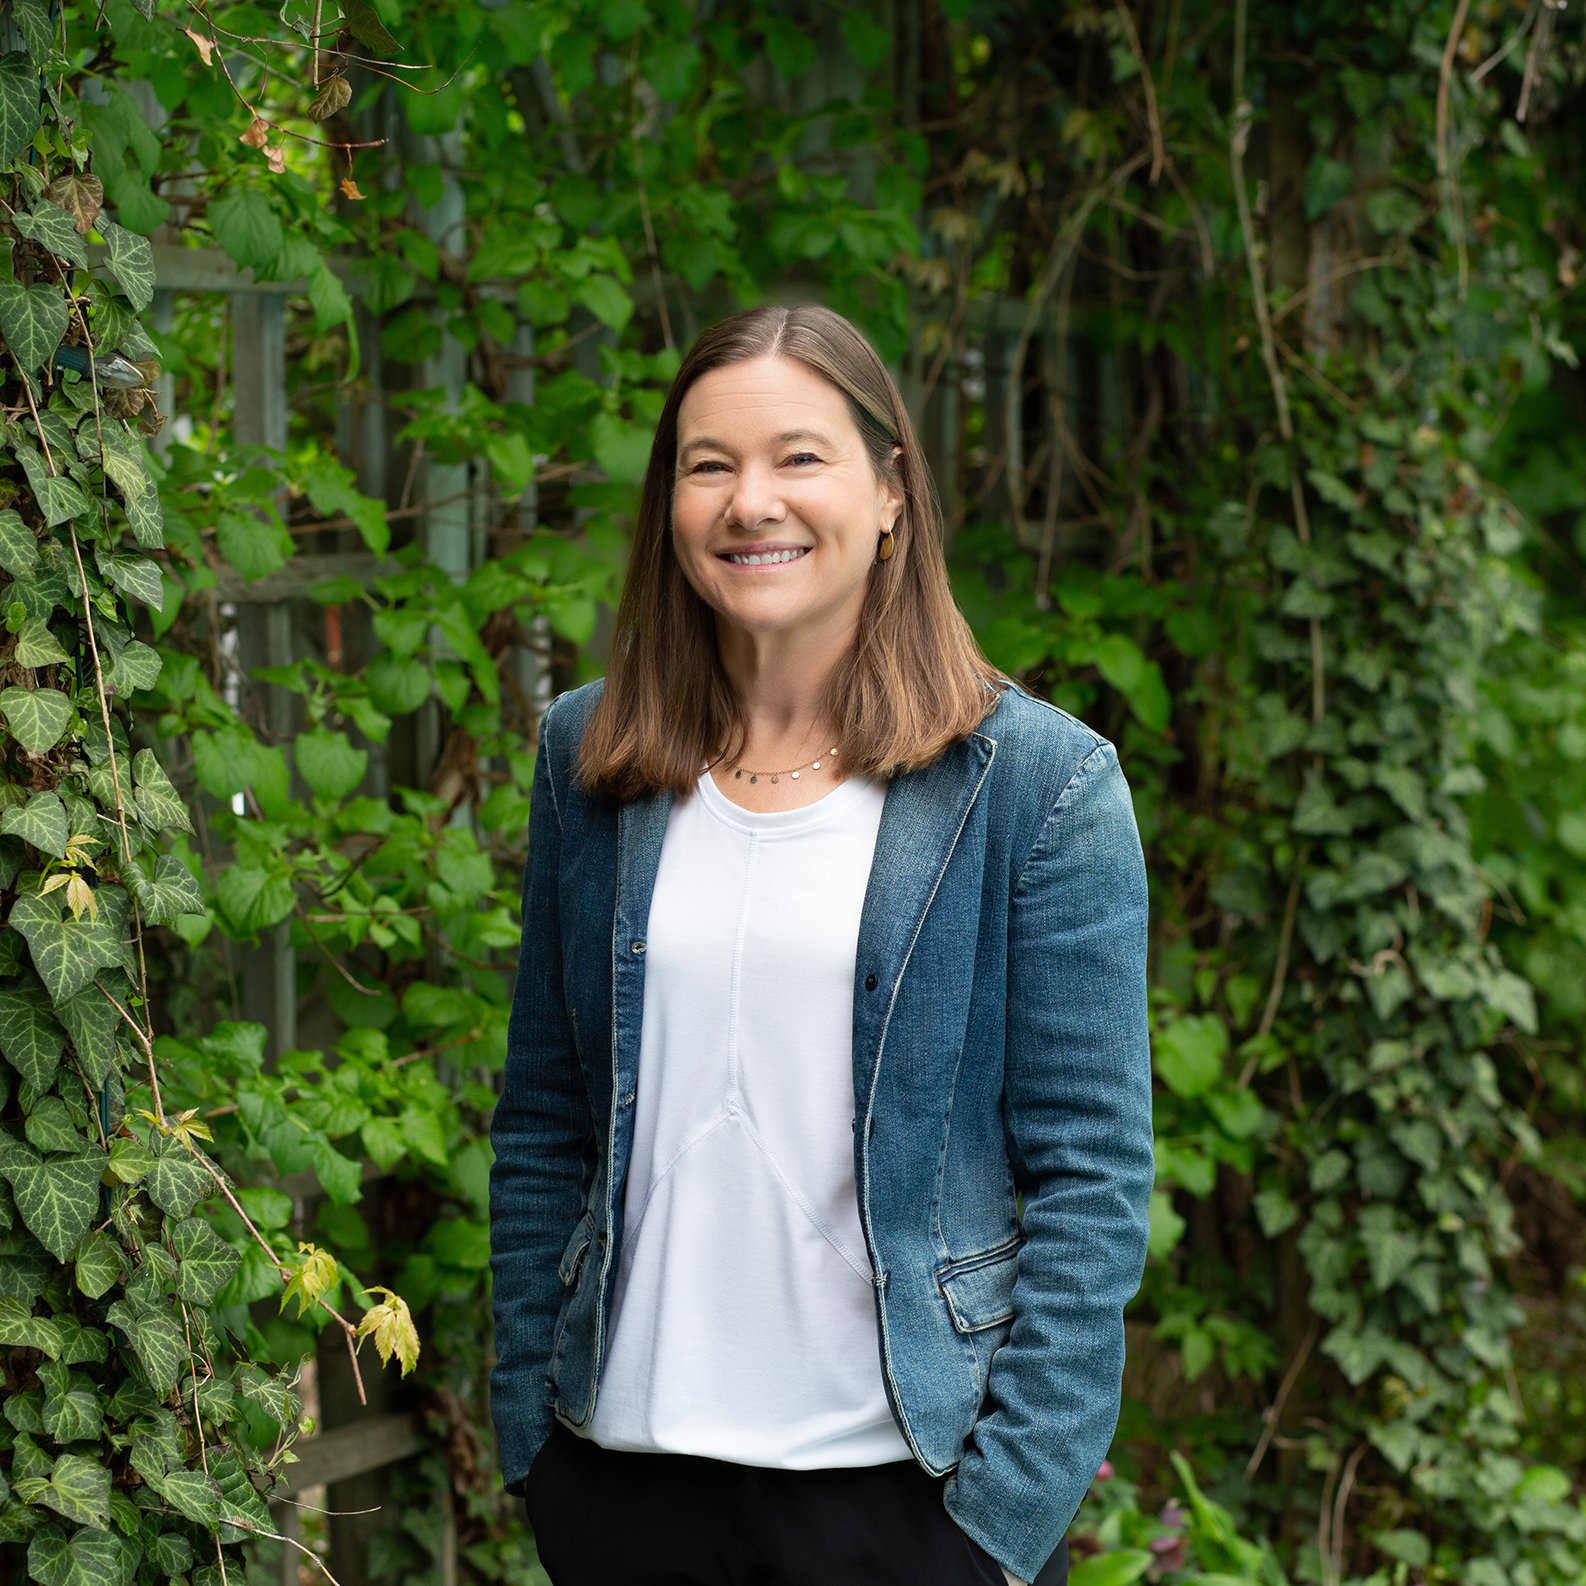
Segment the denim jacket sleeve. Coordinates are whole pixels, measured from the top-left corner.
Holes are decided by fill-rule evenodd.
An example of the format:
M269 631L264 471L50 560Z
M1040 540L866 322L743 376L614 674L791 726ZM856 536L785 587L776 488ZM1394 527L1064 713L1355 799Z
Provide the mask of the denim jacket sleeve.
M531 805L528 856L523 883L521 948L509 1019L504 1081L491 1126L490 1220L496 1360L491 1376L491 1399L504 1481L510 1489L523 1478L553 1425L546 1384L555 1326L564 1294L557 1266L562 1247L580 1217L586 1195L592 1123L586 1089L564 997L558 890L562 820L550 742L554 703L541 720Z
M1108 1450L1118 1416L1124 1353L1123 1311L1142 1279L1154 1167L1146 974L1148 901L1145 868L1128 786L1111 743L1101 741L1065 784L1023 864L1010 902L1005 1097L1008 1150L1024 1200L1025 1243L1020 1253L1011 1333L991 1360L986 1399L944 1498L955 1521L1019 1578L1032 1581L1055 1551Z

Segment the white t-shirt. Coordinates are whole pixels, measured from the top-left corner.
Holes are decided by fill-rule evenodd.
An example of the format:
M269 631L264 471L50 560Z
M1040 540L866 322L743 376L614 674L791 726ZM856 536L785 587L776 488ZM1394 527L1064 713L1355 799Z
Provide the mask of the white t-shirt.
M879 1358L872 1272L857 1209L853 1160L852 1016L858 930L884 798L882 783L851 778L805 809L771 813L745 812L722 795L706 772L695 795L673 803L649 919L634 1141L625 1197L625 1224L606 1355L590 1437L610 1449L685 1453L753 1465L800 1469L878 1464L911 1456L886 1403Z

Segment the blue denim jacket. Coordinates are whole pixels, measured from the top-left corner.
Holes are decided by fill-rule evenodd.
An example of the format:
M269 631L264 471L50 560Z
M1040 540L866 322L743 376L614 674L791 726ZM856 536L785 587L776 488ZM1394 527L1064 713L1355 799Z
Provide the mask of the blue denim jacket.
M921 1466L947 1480L944 1500L956 1522L1018 1577L1030 1581L1057 1547L1108 1450L1118 1415L1124 1348L1122 1312L1142 1278L1153 1162L1146 986L1147 880L1129 792L1112 745L1072 716L1009 686L978 731L888 787L857 943L853 1022L854 1164L860 1215L873 1267L879 1358L892 1413ZM593 1413L620 1245L634 1119L647 923L671 795L619 805L586 797L574 784L577 747L599 683L558 698L541 723L524 888L522 948L511 1013L505 1083L492 1128L491 1225L497 1358L491 1396L505 1482L522 1480L556 1417L583 1428Z

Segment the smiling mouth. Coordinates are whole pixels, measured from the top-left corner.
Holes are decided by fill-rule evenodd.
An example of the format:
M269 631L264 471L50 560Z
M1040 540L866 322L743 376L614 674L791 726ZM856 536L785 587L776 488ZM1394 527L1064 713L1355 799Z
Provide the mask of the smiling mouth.
M808 547L800 547L773 551L752 553L725 553L723 559L734 565L743 566L760 566L790 563L801 558L807 553Z

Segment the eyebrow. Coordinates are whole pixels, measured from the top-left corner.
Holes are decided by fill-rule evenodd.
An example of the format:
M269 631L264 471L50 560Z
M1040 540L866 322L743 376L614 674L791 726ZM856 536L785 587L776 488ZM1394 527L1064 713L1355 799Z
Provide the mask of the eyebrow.
M824 433L813 429L799 428L781 432L772 438L772 446L782 446L797 441L810 441L827 450L834 449L834 443ZM711 450L730 453L732 449L713 437L699 437L679 448L678 457L680 461L694 451Z

